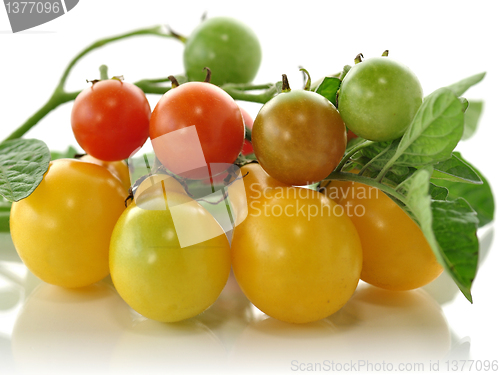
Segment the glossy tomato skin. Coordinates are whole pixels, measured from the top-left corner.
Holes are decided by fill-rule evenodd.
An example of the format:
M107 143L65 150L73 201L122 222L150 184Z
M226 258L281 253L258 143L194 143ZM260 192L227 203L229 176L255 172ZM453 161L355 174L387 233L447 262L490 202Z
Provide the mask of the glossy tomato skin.
M131 186L129 170L127 163L123 160L111 162L103 161L93 157L93 156L87 154L79 158L79 160L96 164L104 167L110 171L116 178L121 181L124 187L128 190Z
M236 223L239 224L247 217L250 210L250 205L253 200L258 200L267 196L272 189L277 187L286 189L291 186L279 181L269 176L258 163L251 163L241 167L239 173L236 177L238 178L237 180L233 179L228 187L229 199L236 217Z
M111 79L97 82L90 87L82 91L77 97L73 105L71 116L71 122L74 135L80 146L89 154L98 159L105 161L117 161L127 159L144 144L149 135L149 121L151 114L149 103L143 91L135 85L117 80Z
M252 117L244 108L240 107L240 110L242 114L244 122L246 128L252 130L253 126L254 119ZM247 155L251 154L254 152L253 148L252 143L245 139L244 142L241 153L246 156Z
M205 77L204 67L209 67L212 72L211 82L217 85L228 83L249 83L256 77L261 61L261 49L259 41L256 35L249 27L237 20L226 17L215 17L203 21L192 33L185 44L184 57L184 67L190 81L203 81Z
M48 170L40 184L30 196L12 205L10 220L11 235L18 254L31 272L47 283L70 288L81 287L93 284L109 274L109 245L113 227L125 208L124 201L128 193L123 185L104 167L90 163L69 159L60 159L51 162Z
M241 112L235 101L224 91L213 84L202 82L188 82L168 91L159 101L152 114L150 124L150 135L155 153L158 158L166 168L175 173L192 178L207 178L206 174L196 168L207 163L211 168L212 176L219 172L216 164L230 164L235 161L243 145L245 130ZM195 125L196 133L190 132L189 128ZM177 138L175 142L170 141L172 135ZM198 152L200 144L204 155ZM187 130L189 135L183 136ZM178 132L183 129L184 133Z
M443 270L418 225L390 198L380 190L362 184L345 181L331 181L326 191L326 195L335 200L344 207L351 206L350 218L357 230L362 243L363 253L363 268L361 274L361 279L366 282L385 289L400 291L414 289L429 283L438 277Z
M358 283L362 262L361 245L355 227L346 216L341 214L341 207L317 192L307 189L291 187L284 189L276 187L266 191L267 198L254 199L250 202L248 217L235 228L231 250L233 271L240 287L251 302L263 312L277 319L292 323L306 323L322 319L339 310L348 300L354 292ZM307 212L318 214L309 218ZM327 212L338 214L327 215Z
M256 157L264 170L272 177L290 185L307 185L324 179L339 163L345 151L346 145L346 133L345 126L336 108L324 97L316 93L304 90L293 90L288 92L283 92L264 105L259 112L253 125L252 140Z
M338 109L347 127L360 137L374 141L388 141L401 137L412 121L423 100L423 92L419 80L409 68L402 64L387 57L375 57L363 61L353 66L342 81L338 97Z
M147 318L164 322L175 322L195 316L203 311L215 302L227 282L230 270L230 253L228 241L220 226L210 214L195 201L184 194L165 190L160 194L154 194L142 201L141 208L132 202L118 221L112 235L110 250L110 269L113 282L119 294L132 308ZM181 236L197 236L202 240L206 234L209 239L183 247L178 237L181 230ZM176 214L172 214L172 206L175 206Z

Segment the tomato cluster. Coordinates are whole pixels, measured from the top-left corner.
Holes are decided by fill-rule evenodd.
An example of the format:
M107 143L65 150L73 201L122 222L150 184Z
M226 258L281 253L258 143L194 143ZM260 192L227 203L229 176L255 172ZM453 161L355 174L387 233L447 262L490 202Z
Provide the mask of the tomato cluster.
M305 186L324 181L345 155L348 127L353 135L373 140L390 140L402 136L423 99L419 82L407 68L386 57L369 59L354 66L343 79L338 95L338 107L321 95L308 89L290 90L284 77L282 91L262 106L254 121L222 88L198 77L204 65L210 65L215 83L248 83L255 76L260 60L260 47L253 33L234 20L222 18L204 22L186 43L185 64L190 81L180 85L172 78L172 87L159 101L152 113L146 95L137 87L118 79L95 82L76 98L70 119L76 139L88 155L78 159L53 160L43 180L33 194L12 206L11 233L17 250L28 268L45 282L67 287L79 287L92 284L110 274L117 292L134 310L151 319L168 322L178 321L197 315L213 304L226 284L231 268L244 294L257 307L270 316L287 322L302 323L322 319L339 310L354 293L360 278L376 286L396 290L414 289L433 280L442 270L416 223L394 202L378 190L373 198L345 192L368 187L335 181L318 190ZM222 184L223 211L232 218L232 241L212 212L190 193L188 184L208 180L215 195L214 182ZM129 169L124 160L131 158L150 137L160 168L130 185ZM254 155L255 162L233 167L239 155ZM252 143L245 141L245 129L252 130Z

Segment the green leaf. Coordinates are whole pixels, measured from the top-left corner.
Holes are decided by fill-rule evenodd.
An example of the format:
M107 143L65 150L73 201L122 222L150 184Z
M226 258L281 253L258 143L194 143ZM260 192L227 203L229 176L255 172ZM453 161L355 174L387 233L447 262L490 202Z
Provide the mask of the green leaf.
M457 182L461 182L475 184L482 184L482 180L470 165L469 165L455 154L457 153L453 153L451 158L442 162L440 162L434 165L434 171L431 177L433 179L439 179Z
M462 111L462 104L452 91L446 88L442 88L435 91L424 99L422 104L409 127L399 142L397 149L384 168L388 169L391 165L408 166L423 166L433 164L450 158L452 152L460 140L463 133L464 123L464 115Z
M66 158L74 158L76 154L77 156L78 151L72 146L70 146L64 151L52 151L50 152L51 156L51 160L61 159Z
M431 199L436 200L446 200L448 196L449 192L448 191L445 187L438 186L433 184L434 183L430 183L429 188L429 193L431 197Z
M462 138L464 140L471 138L475 132L477 128L482 111L483 107L483 101L469 101L469 105L465 114L465 119L464 117L465 123L464 132Z
M329 100L332 104L336 105L336 100L337 92L340 86L341 81L337 78L333 77L325 77L319 86L317 87L316 92Z
M48 168L51 156L49 150L44 142L34 139L16 139L3 142L0 145L0 194L10 201L18 201L30 195L39 184Z
M478 239L476 234L478 225L478 220L474 211L464 199L459 198L452 201L443 201L439 200L433 201L431 205L433 218L432 225L432 230L442 252L443 257L445 261L444 266L468 300L472 303L471 289L472 283L475 277L477 269L479 244Z
M343 80L352 67L349 65L345 65L342 72L341 71L340 80Z
M476 272L479 246L476 235L478 220L474 211L466 201L460 198L454 201L432 200L429 193L442 196L446 193L442 190L437 194L429 183L433 168L427 167L417 171L400 186L399 190L406 194L406 204L411 216L415 218L435 255L438 261L455 281L462 292L468 300L472 302L470 289Z
M462 111L465 113L467 110L469 105L469 101L465 98L463 97L459 97L460 102L461 100L462 106Z
M448 90L449 88L458 98L458 96L462 96L470 87L482 81L486 74L486 72L484 72L468 77L448 86Z
M479 185L443 180L433 180L434 184L447 188L449 192L449 199L464 198L476 212L479 222L479 226L481 227L493 221L494 217L495 205L494 197L488 181L478 169L468 163L483 182L483 184ZM454 151L453 155L457 158L465 162L460 153Z

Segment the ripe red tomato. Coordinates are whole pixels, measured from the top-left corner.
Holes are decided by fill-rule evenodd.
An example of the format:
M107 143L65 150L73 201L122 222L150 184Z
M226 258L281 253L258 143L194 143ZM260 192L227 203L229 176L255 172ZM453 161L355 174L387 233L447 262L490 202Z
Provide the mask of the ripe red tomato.
M253 119L251 115L244 109L240 107L241 112L243 117L245 126L250 129L252 129L254 120ZM242 151L241 151L243 155L248 155L254 153L253 147L252 143L245 139L243 144Z
M353 139L354 139L359 137L355 134L349 129L347 132L347 142L348 142Z
M227 166L235 161L242 148L245 130L241 112L235 101L224 91L215 85L205 82L187 82L165 93L156 106L152 114L150 124L150 135L155 153L164 166L174 173L190 178L207 178L207 165L209 174L214 175L225 170Z
M105 161L115 161L127 159L144 144L149 135L149 123L151 111L148 101L143 91L135 85L114 79L96 82L90 87L82 91L76 98L72 109L71 118L72 127L76 140L85 152L98 159Z

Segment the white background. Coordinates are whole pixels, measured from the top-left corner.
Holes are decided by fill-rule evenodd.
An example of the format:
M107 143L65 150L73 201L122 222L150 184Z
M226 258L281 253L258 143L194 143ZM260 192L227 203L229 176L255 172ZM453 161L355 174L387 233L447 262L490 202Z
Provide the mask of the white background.
M463 156L483 171L499 196L500 181L497 165L498 108L500 75L498 41L500 34L496 1L309 1L305 2L257 1L248 2L226 1L112 1L83 0L65 16L27 31L12 35L5 10L0 9L0 140L5 137L45 103L55 87L67 63L82 49L97 39L135 29L160 24L168 24L180 34L189 35L206 10L208 17L223 15L237 18L249 25L258 35L262 44L263 58L256 84L279 81L282 73L287 73L293 89L302 86L302 76L298 69L299 64L306 67L314 80L340 70L360 52L366 57L377 56L388 48L392 57L408 65L420 78L425 94L473 74L486 71L487 75L483 82L469 90L465 96L470 99L485 99L485 105L479 128L474 137L458 146ZM98 78L98 66L108 64L110 75L123 75L128 83L144 78L162 77L183 72L181 43L171 39L148 36L117 42L89 54L73 69L66 87L71 92L88 86L84 80ZM461 295L442 307L450 330L460 339L469 337L471 344L471 357L475 359L498 359L498 286L497 269L500 258L494 241L489 254L479 273L473 288L474 305L470 305ZM69 121L71 106L69 102L44 118L27 136L44 140L52 150L63 150L70 144L76 146ZM0 334L11 335L13 321L0 316ZM256 114L260 106L255 104L244 105L251 114ZM160 97L153 95L149 97L152 109ZM302 360L306 362L310 353L305 345ZM379 335L384 338L384 331L391 325L384 325Z

